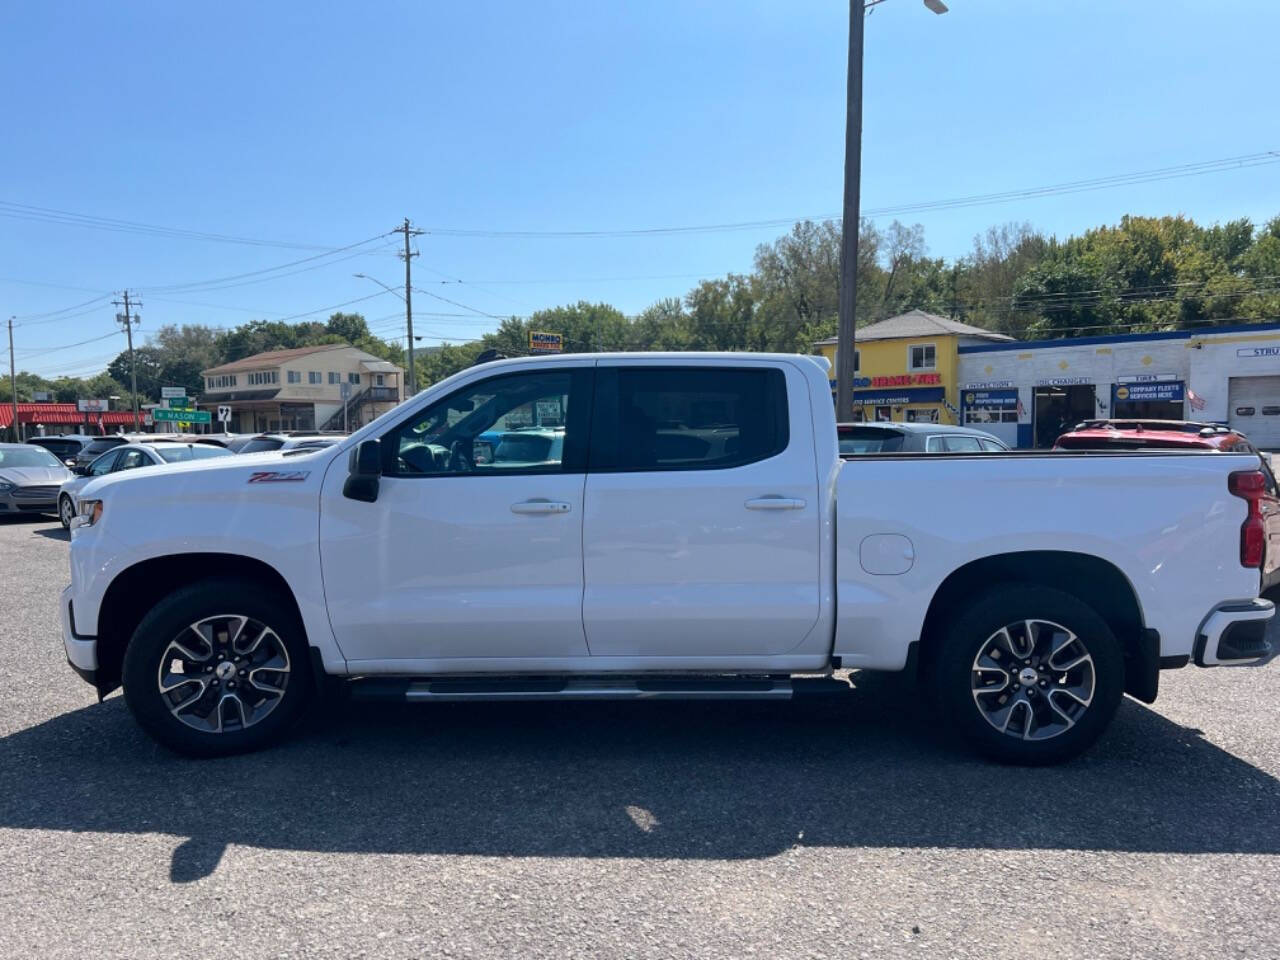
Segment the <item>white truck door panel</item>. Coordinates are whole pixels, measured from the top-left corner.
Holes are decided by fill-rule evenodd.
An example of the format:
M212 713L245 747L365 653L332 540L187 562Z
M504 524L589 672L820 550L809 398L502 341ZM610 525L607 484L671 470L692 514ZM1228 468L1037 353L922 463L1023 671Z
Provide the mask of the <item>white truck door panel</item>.
M342 653L350 660L583 657L588 655L581 620L583 486L591 367L521 372L473 381L383 434L384 472L375 503L345 498L346 464L336 463L324 480L320 535L322 569L330 621Z
M801 644L819 617L819 499L810 404L802 376L786 364L690 362L661 367L617 363L598 368L595 420L584 510L584 624L593 656L656 657L770 656L787 653ZM781 403L770 405L775 390Z

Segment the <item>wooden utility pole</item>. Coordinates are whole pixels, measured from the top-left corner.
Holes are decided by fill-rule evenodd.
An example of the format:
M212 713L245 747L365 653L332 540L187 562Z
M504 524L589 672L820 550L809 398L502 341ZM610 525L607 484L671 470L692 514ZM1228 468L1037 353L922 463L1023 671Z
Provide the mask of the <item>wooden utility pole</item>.
M141 306L141 303L135 301L131 303L129 293L126 289L122 295L122 301L112 301L116 306L123 306L123 312L116 315L117 322L124 326L127 336L131 375L131 387L133 422L133 430L136 434L140 430L139 407L137 389L136 365L132 335L132 326L141 322L141 318L131 313L131 308Z
M858 243L860 212L860 171L862 119L863 44L865 11L864 0L850 0L848 54L844 184L838 338L836 353L836 418L839 423L853 420L853 393L855 376Z
M13 338L13 316L8 319L8 337L10 360L10 369L13 437L15 442L21 442L21 437L19 429L18 410Z
M421 235L424 231L411 228L410 220L405 218L403 225L395 230L404 234L404 250L400 255L405 263L405 278L404 299L406 307L406 314L408 341L408 392L410 397L416 394L416 382L413 326L411 300L411 259L419 254L410 250L410 237Z

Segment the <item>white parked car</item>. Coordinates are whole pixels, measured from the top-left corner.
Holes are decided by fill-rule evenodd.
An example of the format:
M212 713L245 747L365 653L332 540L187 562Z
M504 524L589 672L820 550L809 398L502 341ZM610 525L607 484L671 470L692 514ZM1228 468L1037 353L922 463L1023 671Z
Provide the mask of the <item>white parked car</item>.
M786 698L811 675L841 668L920 672L947 728L1001 760L1045 764L1079 754L1106 729L1124 692L1151 703L1162 668L1266 663L1274 654L1264 632L1274 606L1258 597L1261 567L1280 558L1280 502L1266 489L1257 456L1182 454L945 453L840 456L827 373L812 357L743 354L590 354L506 360L475 366L431 387L330 449L230 457L213 464L180 464L98 478L84 486L71 546L72 581L60 603L70 665L104 694L121 684L132 714L156 740L192 755L224 754L276 742L334 677L349 679L352 694L412 700ZM555 455L477 458L479 436L534 435L553 423Z
M88 483L100 477L119 472L165 464L208 460L231 455L229 450L211 444L150 441L143 443L128 443L115 446L95 459L86 467L83 475L72 477L61 484L57 499L57 513L64 528L69 528L79 509L79 493Z
M265 433L252 436L241 444L238 440L235 452L242 454L283 451L301 448L311 449L331 446L343 439L345 435L313 433Z

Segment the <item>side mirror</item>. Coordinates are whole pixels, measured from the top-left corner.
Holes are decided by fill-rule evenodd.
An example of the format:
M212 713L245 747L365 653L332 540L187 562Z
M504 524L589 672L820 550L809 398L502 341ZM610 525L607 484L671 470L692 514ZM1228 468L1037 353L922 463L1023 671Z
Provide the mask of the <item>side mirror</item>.
M367 440L360 443L351 453L349 459L349 475L344 484L343 493L348 498L365 502L376 502L379 490L379 483L382 470L382 455L380 440Z

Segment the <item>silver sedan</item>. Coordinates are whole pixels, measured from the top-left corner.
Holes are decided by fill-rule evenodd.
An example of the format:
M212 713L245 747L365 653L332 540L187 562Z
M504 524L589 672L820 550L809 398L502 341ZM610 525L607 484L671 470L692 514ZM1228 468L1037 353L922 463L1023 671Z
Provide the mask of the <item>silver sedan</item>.
M0 443L0 515L56 513L59 490L62 483L73 477L71 471L49 451L42 447L28 444Z

